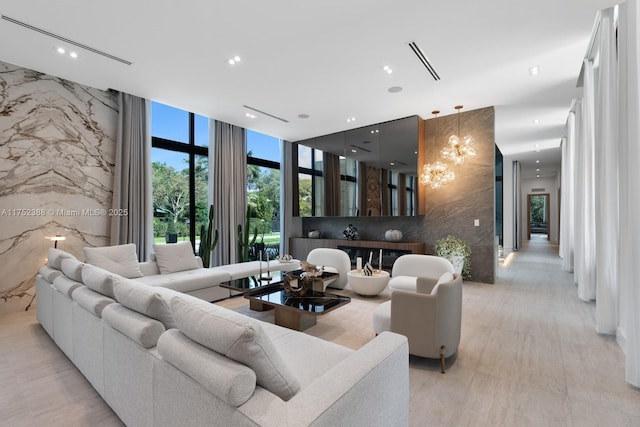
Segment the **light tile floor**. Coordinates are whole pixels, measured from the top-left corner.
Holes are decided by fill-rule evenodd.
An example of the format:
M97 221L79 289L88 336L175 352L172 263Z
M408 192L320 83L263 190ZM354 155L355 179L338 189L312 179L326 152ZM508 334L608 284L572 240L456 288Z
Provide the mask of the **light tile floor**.
M462 334L458 355L449 360L445 376L439 372L439 362L410 357L410 425L417 426L640 426L640 391L624 382L624 355L612 337L597 335L594 329L594 304L579 301L571 274L562 271L556 248L544 240L533 240L499 267L498 283L491 285L469 282L464 283ZM120 426L119 420L36 322L34 312L25 312L0 317L0 426ZM354 298L353 303L329 314L306 332L356 349L372 338L371 310L387 296L363 299L344 291ZM245 299L233 298L220 304L248 313ZM267 321L273 315L262 313Z

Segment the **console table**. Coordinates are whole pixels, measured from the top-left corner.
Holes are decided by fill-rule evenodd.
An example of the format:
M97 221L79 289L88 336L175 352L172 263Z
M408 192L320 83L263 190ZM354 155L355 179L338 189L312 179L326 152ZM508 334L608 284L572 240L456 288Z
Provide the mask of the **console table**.
M367 261L369 252L373 252L374 263L374 267L377 267L379 250L383 249L383 268L390 269L393 263L398 256L409 253L424 254L426 250L426 246L424 242L397 242L366 240L326 239L316 239L301 237L292 237L289 241L289 248L291 255L298 259L302 260L306 259L308 254L312 249L319 248L329 248L342 249L349 254L352 260L352 265L355 266L355 257L359 256L363 257L363 263Z

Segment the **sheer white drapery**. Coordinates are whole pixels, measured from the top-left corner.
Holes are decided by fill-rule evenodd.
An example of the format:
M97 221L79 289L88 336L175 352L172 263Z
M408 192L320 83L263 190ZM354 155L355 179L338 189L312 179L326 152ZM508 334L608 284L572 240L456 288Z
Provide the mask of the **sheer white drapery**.
M575 244L574 279L578 286L578 297L585 301L593 300L596 296L595 251L595 208L594 201L595 197L594 168L594 77L593 62L586 58L583 64L584 86L584 97L576 109L577 141L576 147L575 190L576 205L575 212Z
M608 8L600 12L600 22L597 40L598 61L595 94L595 149L594 153L595 167L595 227L597 247L596 266L596 330L600 333L615 334L618 321L618 280L617 276L618 266L618 142L617 130L618 112L618 71L614 14L614 8Z
M573 272L574 264L574 196L575 192L574 187L574 158L573 149L575 142L575 113L572 109L569 114L566 125L566 132L567 136L562 143L562 160L561 171L562 175L561 184L562 195L561 202L561 212L560 216L561 220L559 241L560 249L560 255L562 259L562 268L566 271Z
M149 128L149 112L148 103L145 99L124 93L119 93L118 133L115 160L113 196L112 207L117 214L111 216L111 244L116 245L135 242L139 260L145 261L151 252L151 246L153 242L153 218L151 194L151 144Z
M237 228L239 224L243 224L246 216L247 197L246 192L246 162L247 154L245 129L212 119L210 125L210 139L213 148L209 150L210 164L210 178L213 190L212 201L214 208L214 228L219 229L219 240L218 244L212 253L212 265L222 265L238 262Z
M618 339L625 353L625 376L628 383L640 388L640 282L637 277L640 254L640 199L637 192L640 187L640 175L637 168L640 163L640 27L640 12L637 0L629 0L619 5L618 49L619 57L619 142L619 211L620 215L619 252L619 299L620 303Z

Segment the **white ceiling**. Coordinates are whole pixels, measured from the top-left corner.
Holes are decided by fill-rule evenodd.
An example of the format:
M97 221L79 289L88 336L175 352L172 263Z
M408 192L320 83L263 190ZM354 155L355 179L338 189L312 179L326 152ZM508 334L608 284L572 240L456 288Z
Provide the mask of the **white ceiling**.
M504 155L523 161L523 178L535 173L535 158L542 156L541 176L553 176L559 166L559 144L572 99L577 96L576 82L597 11L621 0L493 0L489 1L363 0L309 2L290 0L253 1L157 0L113 0L106 2L79 0L0 0L1 14L132 62L129 66L80 48L76 60L57 54L57 46L72 47L53 38L0 19L0 60L99 88L123 91L288 140L294 141L417 114L427 120L435 108L443 115L455 113L454 106L463 103L465 111L493 105L496 110L496 142ZM436 83L406 45L413 40L421 47L442 79ZM255 119L246 118L245 104L286 120L288 124L258 113ZM232 67L226 61L237 54L243 59ZM528 69L538 64L541 74L530 77ZM394 85L404 88L397 94L386 90ZM391 75L382 70L384 64L394 69ZM309 119L299 119L298 114L309 114ZM356 117L356 122L347 123L347 117ZM541 152L535 153L537 143Z

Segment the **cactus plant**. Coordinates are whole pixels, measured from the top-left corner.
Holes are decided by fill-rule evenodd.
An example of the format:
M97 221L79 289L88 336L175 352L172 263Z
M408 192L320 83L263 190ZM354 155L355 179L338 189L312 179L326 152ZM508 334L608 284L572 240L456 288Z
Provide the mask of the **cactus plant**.
M210 205L208 217L208 226L206 227L202 223L200 230L200 239L199 254L203 262L203 266L206 268L210 267L211 252L218 243L219 233L217 229L214 232L213 228L214 206Z
M242 223L238 225L237 237L238 245L238 262L244 262L249 261L249 254L250 248L255 242L257 237L258 231L257 227L254 228L253 236L251 240L249 239L250 219L252 211L250 206L248 206L245 221L244 232L243 230Z

